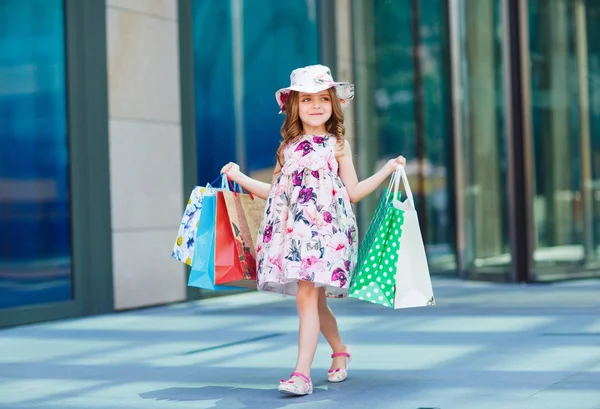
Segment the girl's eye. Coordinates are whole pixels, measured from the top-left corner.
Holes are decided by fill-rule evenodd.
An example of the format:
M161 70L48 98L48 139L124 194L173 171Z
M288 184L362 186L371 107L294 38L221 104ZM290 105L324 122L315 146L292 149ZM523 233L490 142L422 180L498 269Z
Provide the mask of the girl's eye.
M329 101L329 97L323 97L322 99L325 101Z
M309 102L310 100L310 98L305 98L304 97L303 102Z

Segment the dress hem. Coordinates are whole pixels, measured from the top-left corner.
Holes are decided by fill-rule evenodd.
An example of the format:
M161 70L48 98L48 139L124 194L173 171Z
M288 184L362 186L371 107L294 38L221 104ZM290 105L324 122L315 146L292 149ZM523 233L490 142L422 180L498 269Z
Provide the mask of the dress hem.
M319 288L323 287L325 290L327 298L346 298L349 292L349 288L342 288L325 283L299 279L289 278L283 283L279 281L265 281L260 283L257 287L258 291L268 292L282 295L297 296L298 284L299 281L303 281L312 282L315 286Z

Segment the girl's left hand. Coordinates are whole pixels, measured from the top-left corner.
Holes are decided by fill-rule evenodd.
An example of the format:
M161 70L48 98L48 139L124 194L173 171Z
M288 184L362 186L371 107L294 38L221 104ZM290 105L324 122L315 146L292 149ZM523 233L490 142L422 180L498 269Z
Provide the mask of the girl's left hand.
M393 159L390 160L386 163L385 168L388 174L391 174L396 171L398 165L402 165L402 166L406 167L406 159L402 156L398 156L397 158Z

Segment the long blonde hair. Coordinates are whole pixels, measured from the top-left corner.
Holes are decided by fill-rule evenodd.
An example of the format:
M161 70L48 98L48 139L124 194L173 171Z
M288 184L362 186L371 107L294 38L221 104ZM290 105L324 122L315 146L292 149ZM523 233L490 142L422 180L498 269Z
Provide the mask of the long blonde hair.
M283 139L277 151L276 156L277 160L282 167L284 163L283 150L288 144L296 141L304 132L301 120L299 116L299 92L295 91L291 91L286 100L285 107L285 119L281 127L280 132ZM331 116L325 124L327 133L335 136L338 145L343 146L344 142L345 129L344 122L344 116L340 102L334 87L328 89L329 95L332 106L332 112Z

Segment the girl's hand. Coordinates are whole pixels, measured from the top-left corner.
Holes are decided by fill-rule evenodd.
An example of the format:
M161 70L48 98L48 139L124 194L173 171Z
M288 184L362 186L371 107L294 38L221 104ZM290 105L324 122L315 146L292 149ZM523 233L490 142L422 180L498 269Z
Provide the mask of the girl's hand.
M221 170L220 174L226 174L229 180L236 181L237 177L241 174L240 167L236 163L230 162L224 166Z
M389 160L384 167L384 168L388 174L391 174L395 172L399 164L405 167L406 167L406 159L402 156L398 156L397 158Z

